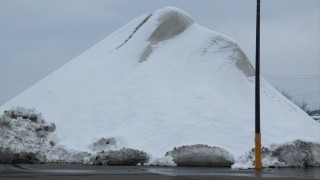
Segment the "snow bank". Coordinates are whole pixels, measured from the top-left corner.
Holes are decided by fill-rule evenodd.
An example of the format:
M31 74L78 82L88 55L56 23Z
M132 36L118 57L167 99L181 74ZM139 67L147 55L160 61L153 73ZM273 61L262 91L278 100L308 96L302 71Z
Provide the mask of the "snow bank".
M56 143L55 137L50 134L55 131L55 124L51 123L50 124L45 122L41 114L37 112L33 109L26 109L18 107L12 109L8 111L4 111L4 114L0 118L0 134L1 138L0 145L1 156L0 162L9 162L13 161L24 162L28 162L45 161L46 157L40 152L47 151L53 147Z
M39 112L34 109L28 109L20 107L16 107L4 112L0 119L0 134L1 138L0 145L0 163L8 163L12 162L17 163L58 162L79 163L83 163L85 158L92 155L89 154L91 153L68 150L58 144L58 141L54 133L56 127L54 123L47 123Z
M79 151L71 150L61 146L53 134L56 128L54 124L46 122L40 113L33 109L27 109L18 107L5 112L0 118L0 135L2 138L0 142L0 163L6 163L10 162L21 163L52 162L75 163L91 165L136 165L169 166L211 166L220 167L231 166L235 161L233 155L225 149L218 147L212 147L207 145L199 144L186 146L176 147L171 151L167 152L165 156L161 158L150 158L149 154L143 151L130 148L124 148L118 149L116 138L101 138L90 145L89 146L93 152ZM278 145L272 145L268 148L262 147L263 163L263 167L311 167L320 166L320 144L296 140L295 142ZM240 157L232 167L235 168L253 168L254 164L254 149Z
M297 140L292 142L279 145L272 145L268 148L264 147L262 149L262 161L263 167L296 167L294 168L301 167L320 167L320 144L316 143L301 141L302 140ZM232 168L236 168L245 169L254 167L255 160L254 149L251 150L244 155L240 157L232 167Z
M173 157L173 161L179 166L204 166L225 167L229 167L234 163L234 159L233 155L226 150L222 148L218 147L211 147L207 145L197 144L195 145L176 147L173 150L166 153L166 156L171 156Z
M149 159L149 155L143 151L133 149L129 148L123 148L119 150L112 150L99 152L95 155L89 160L88 164L99 165L133 165L142 164L146 163Z
M100 151L92 154L84 151L76 151L60 146L53 132L55 131L56 127L54 123L46 123L41 114L34 109L28 109L17 107L5 112L0 118L0 134L1 138L0 145L0 163L30 163L51 162L76 163L80 164L111 165L135 165L139 163L143 164L148 161L149 157L145 152L128 148L123 148L119 150L109 150L105 152L103 150L115 148L116 146L116 140L113 138L102 138L90 145L93 151Z

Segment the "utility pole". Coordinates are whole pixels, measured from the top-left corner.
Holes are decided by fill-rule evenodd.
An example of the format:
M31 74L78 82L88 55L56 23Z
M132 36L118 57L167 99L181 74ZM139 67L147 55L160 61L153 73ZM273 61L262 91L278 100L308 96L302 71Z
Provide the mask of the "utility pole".
M260 0L257 0L257 5L256 24L256 57L255 86L255 169L260 171L261 169L262 171L261 152L261 142L260 123Z

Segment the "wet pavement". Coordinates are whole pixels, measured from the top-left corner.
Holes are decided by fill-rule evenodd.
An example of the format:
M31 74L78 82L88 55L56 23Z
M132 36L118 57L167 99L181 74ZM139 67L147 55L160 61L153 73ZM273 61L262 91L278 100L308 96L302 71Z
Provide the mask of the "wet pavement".
M197 167L166 167L144 166L91 166L72 164L0 164L0 179L46 179L109 179L158 179L169 180L173 179L177 180L184 179L190 180L197 179L243 179L270 179L274 180L279 179L313 179L320 180L320 168L310 168L306 169L294 168L272 169L264 169L260 172L253 170L236 170L228 168Z

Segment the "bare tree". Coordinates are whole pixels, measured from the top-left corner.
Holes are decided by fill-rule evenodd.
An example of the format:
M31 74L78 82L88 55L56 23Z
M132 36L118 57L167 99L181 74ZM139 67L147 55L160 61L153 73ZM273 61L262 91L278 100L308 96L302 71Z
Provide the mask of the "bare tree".
M293 97L288 91L284 90L280 90L278 89L279 92L281 92L281 94L291 101L295 103L293 100Z
M310 113L310 110L308 109L308 105L305 101L299 102L294 100L294 96L289 93L288 91L284 90L282 90L278 89L279 92L284 96L295 104L304 111L308 114Z

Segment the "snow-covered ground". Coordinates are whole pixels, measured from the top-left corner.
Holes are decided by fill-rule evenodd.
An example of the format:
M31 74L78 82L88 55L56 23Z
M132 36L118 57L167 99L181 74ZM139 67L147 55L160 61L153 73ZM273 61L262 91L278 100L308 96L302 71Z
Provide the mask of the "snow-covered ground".
M103 138L107 140L112 140L113 146L104 146L119 151L123 148L131 148L145 151L160 164L171 159L164 158L166 153L176 147L187 145L202 144L223 148L238 159L254 146L254 69L240 47L229 37L212 31L197 24L187 13L172 7L167 7L145 15L138 17L68 63L43 79L30 88L0 107L1 112L17 106L37 109L47 121L56 124L56 140L60 145L68 150L93 153L94 144ZM309 142L320 143L320 124L313 120L303 111L283 96L262 78L261 87L261 119L262 145L267 147L273 144L281 144L291 142L298 139ZM101 150L101 145L95 147Z

